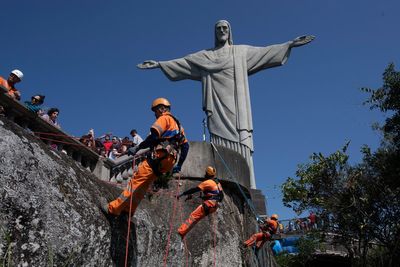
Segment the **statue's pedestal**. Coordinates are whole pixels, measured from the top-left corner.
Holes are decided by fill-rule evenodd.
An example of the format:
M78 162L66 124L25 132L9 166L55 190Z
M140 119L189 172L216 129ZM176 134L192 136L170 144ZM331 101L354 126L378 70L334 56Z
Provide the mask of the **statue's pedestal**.
M237 187L236 183L239 184L247 196L250 196L258 214L262 215L266 214L265 198L261 191L257 189L250 189L250 171L246 160L238 153L230 149L216 145L218 152L214 150L211 144L206 142L190 142L190 147L188 155L181 172L182 176L187 179L204 179L204 173L207 166L214 166L217 170L217 176L224 182ZM237 193L241 193L239 189Z
M266 200L261 190L257 189L250 189L250 192L253 204L254 204L257 214L261 215L265 215L267 214L266 205Z
M204 142L190 142L190 147L188 155L182 169L182 176L186 178L203 179L206 167L208 166L212 166L216 168L218 178L225 181L236 182L248 189L250 188L250 177L249 168L245 159L238 153L230 149L216 145L218 152L215 151L210 143Z

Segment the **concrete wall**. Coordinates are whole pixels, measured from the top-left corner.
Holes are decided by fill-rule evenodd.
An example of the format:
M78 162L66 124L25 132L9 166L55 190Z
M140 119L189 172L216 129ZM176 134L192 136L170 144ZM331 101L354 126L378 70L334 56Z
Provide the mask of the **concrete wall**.
M204 176L204 171L206 167L210 165L216 167L218 177L224 181L233 182L238 182L243 188L245 192L252 200L257 214L263 215L267 214L265 202L265 197L259 189L250 189L250 172L246 160L237 152L221 146L215 146L218 152L215 151L210 143L204 142L190 142L190 148L188 156L182 168L182 176L189 179L193 178L198 179L202 179Z
M207 166L214 166L217 170L217 176L221 179L229 181L236 182L247 188L250 188L250 175L249 168L245 159L238 153L225 147L217 146L216 147L220 155L213 149L210 143L204 142L190 142L190 149L186 160L182 169L182 176L184 177L200 179L204 177L204 172ZM231 172L224 166L223 160L229 168Z

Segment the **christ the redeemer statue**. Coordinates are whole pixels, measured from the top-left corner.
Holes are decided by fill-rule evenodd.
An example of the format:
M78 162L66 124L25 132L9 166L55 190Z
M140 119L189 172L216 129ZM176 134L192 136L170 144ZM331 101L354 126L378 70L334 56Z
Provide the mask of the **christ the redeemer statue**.
M256 188L252 155L253 151L253 131L251 107L248 80L248 76L264 69L282 65L288 60L291 48L305 45L313 40L315 36L302 36L286 43L262 47L257 47L246 45L233 45L232 30L228 21L220 20L215 25L215 48L200 51L175 60L161 61L147 60L137 66L142 69L161 68L164 73L170 80L175 81L190 79L202 82L203 109L207 116L211 142L231 149L239 153L247 160L251 174L250 181L251 188Z

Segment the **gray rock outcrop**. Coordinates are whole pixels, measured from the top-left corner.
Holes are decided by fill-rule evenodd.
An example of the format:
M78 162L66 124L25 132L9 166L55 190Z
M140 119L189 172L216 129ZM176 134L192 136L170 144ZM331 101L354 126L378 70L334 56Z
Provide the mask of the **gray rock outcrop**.
M52 150L33 135L17 125L4 118L0 119L0 265L9 266L123 266L125 259L125 248L127 232L127 216L107 218L98 208L99 197L104 196L110 200L116 197L120 192L119 188L99 180L91 173L66 155ZM201 201L197 199L177 202L174 197L177 187L181 191L196 185L199 181L191 180L172 180L169 189L163 189L149 195L140 205L131 224L128 260L130 266L276 266L267 246L258 253L258 260L251 249L241 248L242 241L255 231L255 222L233 185L224 185L225 198L221 208L215 214L204 219L189 233L183 246L176 231L180 224Z

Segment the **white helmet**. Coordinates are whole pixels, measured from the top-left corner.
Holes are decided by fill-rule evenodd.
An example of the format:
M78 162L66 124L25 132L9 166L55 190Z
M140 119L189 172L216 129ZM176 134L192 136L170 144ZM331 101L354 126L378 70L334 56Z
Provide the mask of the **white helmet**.
M21 80L22 80L23 76L24 76L22 72L23 71L21 71L17 69L16 69L11 72L11 73L15 75Z

